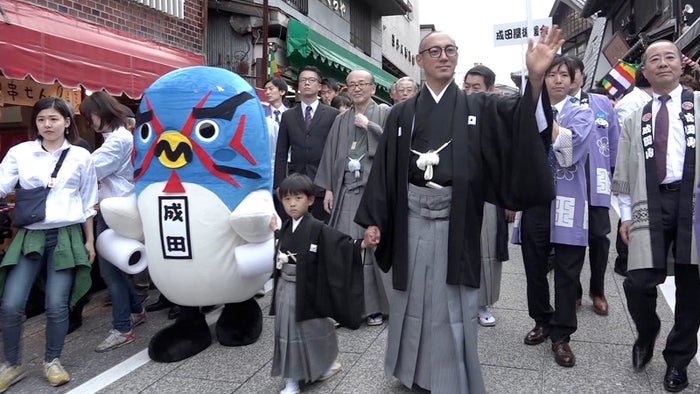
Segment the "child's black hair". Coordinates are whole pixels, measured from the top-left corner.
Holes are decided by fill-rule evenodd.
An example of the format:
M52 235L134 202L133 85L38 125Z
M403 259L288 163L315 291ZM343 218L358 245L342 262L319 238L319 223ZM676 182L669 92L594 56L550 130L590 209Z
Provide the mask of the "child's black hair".
M292 195L301 193L310 197L315 195L315 186L309 177L305 175L297 173L291 174L282 181L279 186L279 194L281 198L288 195Z

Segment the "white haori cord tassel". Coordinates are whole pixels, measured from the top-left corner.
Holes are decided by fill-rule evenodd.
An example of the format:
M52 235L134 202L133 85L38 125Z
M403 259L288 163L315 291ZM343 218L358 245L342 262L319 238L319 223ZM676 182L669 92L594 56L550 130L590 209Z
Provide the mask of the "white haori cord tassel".
M356 180L360 178L360 172L362 167L361 162L361 160L365 157L365 153L363 155L356 159L354 159L350 157L348 157L348 171L353 171L355 176Z
M418 168L424 171L424 179L429 182L433 177L433 166L438 165L440 161L439 157L439 153L450 144L453 140L450 140L434 151L431 150L425 153L422 153L412 149L410 151L419 156L418 157L416 164Z
M278 254L276 263L276 267L277 269L281 269L283 265L283 264L288 263L290 259L294 261L295 264L297 260L296 257L296 253L293 253L289 252L285 253L280 251Z

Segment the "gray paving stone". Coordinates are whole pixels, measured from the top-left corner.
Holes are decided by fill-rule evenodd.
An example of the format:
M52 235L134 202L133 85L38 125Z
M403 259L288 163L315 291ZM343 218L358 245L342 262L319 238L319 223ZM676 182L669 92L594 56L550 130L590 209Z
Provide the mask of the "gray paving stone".
M523 344L523 339L528 331L534 326L526 311L508 310L493 308L493 312L497 319L497 325L493 327L479 327L479 355L481 364L519 369L541 370L544 352L548 349L548 341L541 345L531 346Z
M494 394L502 393L515 394L537 394L541 392L543 374L541 370L536 370L513 368L490 365L481 365L487 392Z
M221 381L213 381L201 379L172 376L168 375L159 380L156 384L148 387L139 393L146 394L199 394L203 393L212 394L226 394L235 392L241 384ZM119 391L104 391L110 393L124 393Z

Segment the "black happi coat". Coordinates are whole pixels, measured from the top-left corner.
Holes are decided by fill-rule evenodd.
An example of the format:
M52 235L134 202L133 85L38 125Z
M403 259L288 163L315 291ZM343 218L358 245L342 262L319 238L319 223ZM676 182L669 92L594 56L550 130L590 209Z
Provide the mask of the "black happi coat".
M547 153L551 143L551 113L544 111L550 127L540 134L535 117L535 106L529 83L522 98L484 94L465 95L453 82L441 99L454 100L454 111L451 118L429 126L435 130L451 126L452 143L451 172L452 197L449 230L447 283L478 288L480 284L480 231L483 215L483 202L488 201L498 206L516 211L550 202L556 195ZM356 223L364 227L375 225L381 229L381 241L375 252L378 264L385 272L393 268L393 288L406 291L408 255L407 234L407 190L412 131L417 100L430 93L425 86L418 95L395 106L389 114L363 197L355 218ZM542 103L544 108L549 108L549 101L543 86Z
M277 253L284 252L296 253L296 320L301 321L324 317L331 317L343 326L352 329L359 328L364 312L364 297L361 240L355 240L314 218L307 213L292 233L292 219L286 220L278 234ZM270 308L270 315L275 315L276 290ZM280 275L280 270L275 269L273 276L275 289Z

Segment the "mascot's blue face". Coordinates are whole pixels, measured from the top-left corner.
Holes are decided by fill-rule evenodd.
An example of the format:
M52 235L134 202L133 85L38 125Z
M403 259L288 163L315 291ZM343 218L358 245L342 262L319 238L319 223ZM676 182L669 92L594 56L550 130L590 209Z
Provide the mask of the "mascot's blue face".
M213 192L232 210L252 191L263 189L271 190L271 161L268 131L263 109L254 89L238 75L221 68L198 66L179 69L168 73L156 80L145 92L137 117L134 154L135 180L137 197L149 184L167 181L163 193L187 193L183 183L194 183L204 186Z

